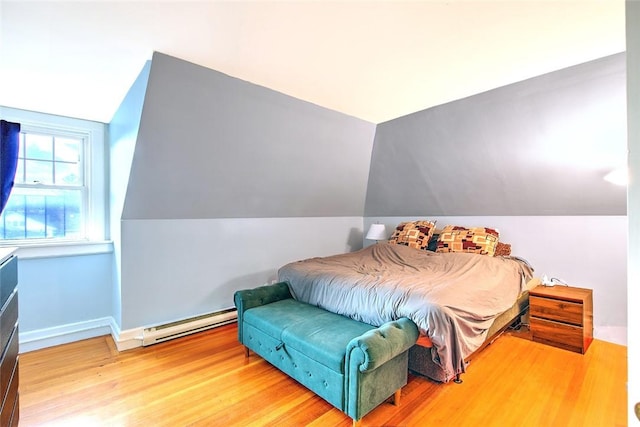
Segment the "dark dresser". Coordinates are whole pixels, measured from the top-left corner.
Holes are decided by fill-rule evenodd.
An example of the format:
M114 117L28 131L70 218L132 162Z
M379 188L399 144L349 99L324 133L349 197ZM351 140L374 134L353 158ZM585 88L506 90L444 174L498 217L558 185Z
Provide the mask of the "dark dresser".
M19 382L18 367L18 352L19 348L18 329L18 296L17 285L18 279L17 259L14 248L0 248L0 351L1 355L0 362L0 426L17 426L19 419L19 405L18 386Z

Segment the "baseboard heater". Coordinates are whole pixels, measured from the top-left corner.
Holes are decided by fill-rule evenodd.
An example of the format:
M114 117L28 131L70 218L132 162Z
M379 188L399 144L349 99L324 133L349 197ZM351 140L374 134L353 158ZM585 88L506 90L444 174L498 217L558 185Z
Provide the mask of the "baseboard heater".
M146 346L203 331L228 324L237 321L237 310L232 308L177 321L144 329L143 334L142 345Z

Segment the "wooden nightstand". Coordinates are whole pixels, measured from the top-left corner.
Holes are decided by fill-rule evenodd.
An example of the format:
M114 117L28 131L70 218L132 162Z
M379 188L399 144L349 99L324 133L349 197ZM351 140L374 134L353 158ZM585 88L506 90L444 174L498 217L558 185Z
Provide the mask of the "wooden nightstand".
M529 292L530 312L530 327L533 341L542 343L584 354L593 340L593 303L592 290L588 289L556 285L552 287L538 286Z

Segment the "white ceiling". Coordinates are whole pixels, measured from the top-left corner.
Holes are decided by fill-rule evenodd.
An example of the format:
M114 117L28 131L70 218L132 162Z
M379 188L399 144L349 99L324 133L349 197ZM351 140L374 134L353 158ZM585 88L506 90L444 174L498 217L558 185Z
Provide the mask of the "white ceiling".
M54 1L0 0L0 105L108 122L154 49L314 103L377 123L527 78L625 50L624 0L494 1L465 0L408 2L318 1L278 2L158 1Z

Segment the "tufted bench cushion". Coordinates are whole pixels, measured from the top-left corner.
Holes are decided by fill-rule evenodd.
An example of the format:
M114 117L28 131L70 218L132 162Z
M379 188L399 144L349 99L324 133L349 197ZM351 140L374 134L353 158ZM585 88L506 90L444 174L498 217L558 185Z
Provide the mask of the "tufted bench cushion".
M283 344L284 350L293 349L334 371L344 374L344 363L347 346L352 339L374 328L370 325L356 321L292 299L287 299L249 310L245 314L244 323L271 336L277 341Z
M408 349L417 341L418 331L414 323L404 318L376 327L294 300L289 293L286 284L281 283L237 292L234 298L238 312L238 329L239 339L243 344L338 408L342 410L356 421L396 392L407 383L408 359Z

